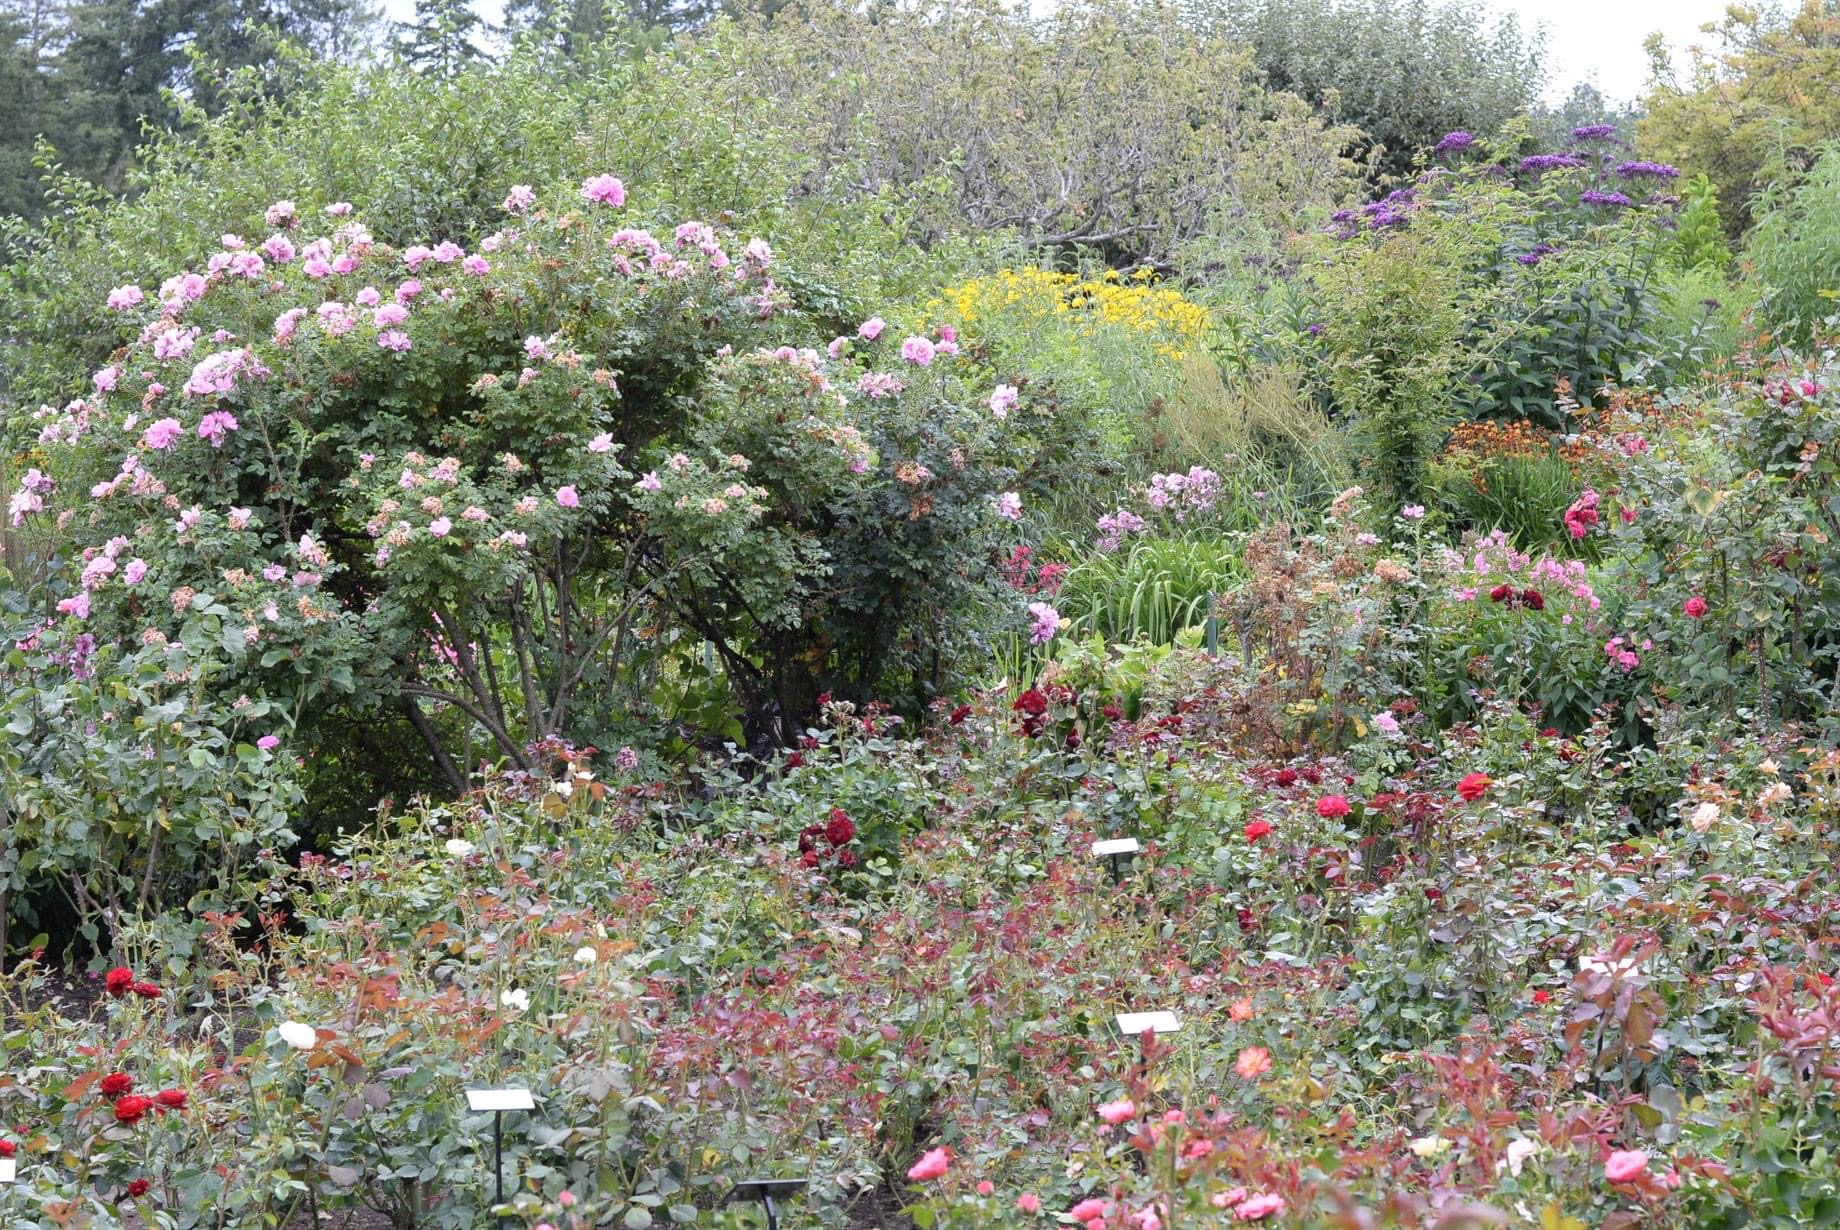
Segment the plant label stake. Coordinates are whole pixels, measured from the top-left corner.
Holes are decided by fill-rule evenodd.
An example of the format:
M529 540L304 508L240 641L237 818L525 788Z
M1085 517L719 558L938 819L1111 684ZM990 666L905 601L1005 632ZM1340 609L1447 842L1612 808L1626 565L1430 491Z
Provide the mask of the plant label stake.
M494 1172L495 1206L504 1204L502 1156L502 1120L504 1112L517 1110L526 1111L534 1109L534 1098L527 1088L504 1088L500 1089L469 1089L465 1091L468 1108L476 1113L491 1112L493 1116Z
M16 1181L16 1159L11 1157L0 1158L0 1183L10 1184Z
M1096 841L1092 845L1091 849L1093 857L1109 859L1112 882L1116 887L1121 881L1121 864L1124 859L1140 852L1141 848L1139 841L1135 838L1119 838Z
M1178 1018L1171 1011L1148 1011L1150 1012L1118 1013L1115 1017L1115 1023L1120 1035L1127 1037L1136 1036L1147 1052L1151 1035L1166 1036L1179 1032L1182 1027Z
M741 1180L730 1190L725 1199L725 1204L740 1201L753 1201L763 1204L767 1221L767 1230L778 1230L778 1213L775 1202L776 1197L782 1198L796 1194L808 1186L808 1179L757 1179Z

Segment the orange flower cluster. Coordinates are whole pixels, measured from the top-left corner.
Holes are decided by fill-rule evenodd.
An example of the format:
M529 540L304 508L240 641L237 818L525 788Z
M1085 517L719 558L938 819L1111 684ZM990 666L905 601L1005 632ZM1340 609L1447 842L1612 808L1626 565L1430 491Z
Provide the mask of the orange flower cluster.
M1525 421L1486 421L1459 423L1453 429L1443 451L1445 460L1473 463L1480 463L1503 458L1534 458L1549 455L1554 446L1551 434Z

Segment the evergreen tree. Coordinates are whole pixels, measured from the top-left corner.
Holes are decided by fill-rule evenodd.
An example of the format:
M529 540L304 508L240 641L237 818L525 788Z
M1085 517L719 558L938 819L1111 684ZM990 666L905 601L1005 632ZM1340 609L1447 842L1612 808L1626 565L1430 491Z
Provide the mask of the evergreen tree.
M404 62L417 69L450 79L458 75L469 65L490 60L481 40L494 30L475 10L469 0L416 0L414 21L399 26L398 50Z

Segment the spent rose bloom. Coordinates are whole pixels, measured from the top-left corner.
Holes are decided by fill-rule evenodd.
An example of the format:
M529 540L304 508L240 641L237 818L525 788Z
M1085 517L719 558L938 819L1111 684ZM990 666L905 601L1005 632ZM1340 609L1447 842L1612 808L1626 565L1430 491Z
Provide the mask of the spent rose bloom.
M1012 522L1019 522L1023 516L1022 500L1018 492L1008 491L993 497L993 505L998 515Z
M874 341L884 330L887 324L878 315L861 323L858 328L858 336L864 341Z

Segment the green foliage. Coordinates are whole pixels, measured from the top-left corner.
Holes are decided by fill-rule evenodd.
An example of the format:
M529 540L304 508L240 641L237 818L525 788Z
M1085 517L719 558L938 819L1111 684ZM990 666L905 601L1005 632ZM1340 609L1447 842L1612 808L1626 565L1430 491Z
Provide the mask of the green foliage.
M1393 508L1419 501L1425 464L1442 442L1459 382L1475 360L1465 343L1480 329L1499 295L1495 288L1474 278L1472 271L1495 260L1503 242L1500 202L1478 195L1458 199L1459 217L1438 214L1426 225L1369 240L1331 241L1322 261L1310 271L1323 306L1321 379L1347 423L1358 471Z
M1833 0L1803 0L1789 9L1730 6L1715 27L1713 42L1691 44L1685 78L1675 72L1669 53L1656 35L1648 44L1654 88L1643 100L1644 113L1635 133L1642 153L1706 174L1716 187L1727 236L1735 239L1756 217L1755 194L1773 182L1791 179L1809 166L1819 146L1840 136L1840 114L1829 104L1840 88L1840 5Z
M1197 29L1170 6L1127 0L1095 0L1059 6L1039 21L998 2L860 8L826 0L747 24L747 52L732 64L737 92L770 100L806 134L811 159L799 182L802 195L826 197L842 208L862 208L882 193L913 208L916 237L929 243L962 230L1012 232L1031 247L1092 247L1114 265L1166 257L1202 233L1227 205L1284 232L1301 212L1335 203L1351 189L1351 166L1340 154L1354 130L1324 123L1301 98L1261 87L1249 56L1220 31Z
M1785 338L1804 343L1823 334L1823 323L1840 309L1840 145L1829 145L1804 180L1792 188L1773 187L1759 199L1754 227L1747 238L1747 250L1766 295L1765 316Z
M1556 544L1564 533L1560 517L1579 491L1571 465L1558 455L1533 456L1505 455L1474 461L1439 460L1431 465L1428 475L1429 487L1454 524L1487 533L1499 529L1522 551Z
M1446 133L1459 128L1490 136L1534 104L1543 77L1544 39L1541 31L1524 31L1513 14L1500 14L1472 0L1188 0L1196 20L1249 47L1259 70L1271 88L1293 93L1360 131L1364 158L1380 176L1402 177L1412 171L1418 152L1435 144Z
M1669 256L1672 263L1687 269L1706 267L1719 270L1730 262L1732 253L1725 243L1716 188L1702 171L1686 184L1682 194L1682 203L1676 218L1677 228Z
M1155 644L1170 644L1183 629L1202 625L1209 616L1209 596L1226 591L1237 583L1239 546L1230 539L1209 535L1136 538L1111 553L1087 552L1071 567L1055 600L1056 610L1072 622L1067 635L1079 638L1097 635L1109 643L1124 644L1143 639Z

